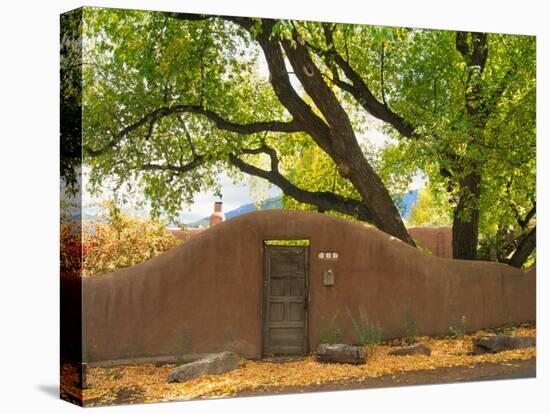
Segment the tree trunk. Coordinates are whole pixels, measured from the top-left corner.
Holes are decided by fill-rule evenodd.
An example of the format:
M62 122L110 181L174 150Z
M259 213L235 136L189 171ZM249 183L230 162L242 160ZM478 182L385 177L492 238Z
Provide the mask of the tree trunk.
M536 227L535 225L523 239L509 261L508 264L515 267L521 268L536 247Z
M355 155L348 153L348 159L352 166L350 169L349 178L362 197L363 202L371 213L375 225L381 230L415 247L413 239L408 233L402 220L399 212L395 204L381 180L361 153Z
M472 167L470 172L458 181L459 199L453 215L453 255L454 259L475 260L477 255L479 216L479 211L477 204L480 194L481 177L478 172L480 167L474 164L457 166L463 170L467 167ZM474 142L481 137L481 133L485 127L487 119L487 115L482 109L483 94L480 88L482 76L488 55L487 34L472 32L456 32L456 49L462 56L467 67L476 69L468 72L465 91L465 109L472 127L472 136L469 142ZM462 162L459 157L458 163Z
M257 34L256 38L263 50L270 73L270 81L279 100L312 138L334 161L338 167L341 176L350 180L359 193L373 223L381 230L405 242L414 246L414 242L406 230L395 204L381 180L365 157L359 145L347 113L330 87L325 81L321 72L311 57L309 52L296 32L293 32L294 44L287 39L279 38L272 35L273 20L262 20L262 32ZM304 100L296 92L289 79L282 48L293 69L294 73L306 92L322 115L318 116ZM251 21L236 21L250 31Z
M476 204L480 194L480 185L481 179L479 175L475 173L471 173L460 180L459 195L459 200L453 212L452 242L453 254L453 259L475 260L477 252L479 225L479 210Z

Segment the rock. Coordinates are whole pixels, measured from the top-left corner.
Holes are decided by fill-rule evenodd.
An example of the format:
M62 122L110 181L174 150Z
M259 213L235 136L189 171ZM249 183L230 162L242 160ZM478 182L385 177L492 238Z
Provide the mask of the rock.
M181 365L170 372L167 379L168 383L177 382L184 382L200 376L225 373L234 370L238 368L240 363L240 358L236 353L227 351L220 353L210 354L203 358L192 362Z
M423 354L427 356L431 356L431 348L423 343L417 343L412 345L403 347L390 351L388 355L400 356L407 355L418 355Z
M325 363L334 363L357 364L364 364L366 360L364 349L361 347L344 344L320 344L317 349L316 356L317 361Z
M515 337L513 336L498 335L494 336L473 337L473 354L478 355L488 353L495 353L507 350L531 347L532 346L536 346L536 337L531 337L519 336Z

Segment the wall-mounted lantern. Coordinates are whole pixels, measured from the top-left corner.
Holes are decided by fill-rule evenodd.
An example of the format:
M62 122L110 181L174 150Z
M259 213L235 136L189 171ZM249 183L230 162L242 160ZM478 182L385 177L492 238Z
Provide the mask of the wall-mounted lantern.
M327 269L323 274L323 285L326 286L333 286L334 284L334 272L331 270L333 269Z

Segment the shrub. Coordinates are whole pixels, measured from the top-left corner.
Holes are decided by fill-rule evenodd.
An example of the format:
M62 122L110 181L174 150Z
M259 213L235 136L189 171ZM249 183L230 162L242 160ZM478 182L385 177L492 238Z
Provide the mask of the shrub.
M84 276L101 275L122 268L134 265L149 259L179 244L179 240L167 230L165 224L156 220L125 216L115 207L111 205L103 221L84 221L80 227L80 222L67 222L61 224L61 269L62 273L77 274Z
M337 325L336 320L338 315L338 311L330 320L328 323L323 319L321 321L319 331L319 343L323 343L332 344L340 342L342 338L341 331Z
M383 338L382 329L378 323L374 324L370 322L364 309L359 309L359 318L357 321L348 309L348 314L352 322L357 339L358 344L368 349L369 353L372 353L373 348L381 342Z
M466 318L464 315L459 319L452 318L451 323L450 322L449 330L452 336L456 338L463 338L467 329Z
M80 222L69 221L61 224L60 233L60 267L61 273L69 274L80 275L82 266L82 235Z
M405 320L404 325L402 330L404 339L408 345L412 345L415 341L415 338L420 334L420 328L413 316L411 306L407 305L405 312Z

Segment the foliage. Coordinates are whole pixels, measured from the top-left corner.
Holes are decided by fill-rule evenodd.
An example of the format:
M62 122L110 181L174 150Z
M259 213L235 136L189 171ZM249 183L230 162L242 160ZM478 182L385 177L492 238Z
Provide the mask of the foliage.
M72 220L72 209L78 209L78 205L76 201L69 198L60 197L60 222L62 223L67 222Z
M60 21L60 138L61 142L60 149L60 169L62 185L62 191L71 195L77 194L81 189L79 176L81 171L82 157L82 77L82 27L83 13L81 9L62 14Z
M271 239L267 240L264 240L264 244L266 245L283 246L309 246L310 242L309 239Z
M433 253L429 248L423 247L419 241L415 239L415 242L418 250L425 254L427 254L432 255Z
M243 122L254 116L275 116L281 113L281 109L273 106L273 95L263 82L255 79L254 64L257 53L241 29L221 20L184 21L168 18L164 13L105 9L85 9L86 29L85 58L95 63L84 67L86 85L83 98L83 138L86 147L98 149L116 137L122 119L131 122L160 107L168 108L179 103L183 103L206 106L224 117ZM253 145L259 142L259 135L247 136L220 130L209 120L197 114L173 114L148 122L128 133L127 139L119 144L116 151L107 151L100 157L85 157L85 162L92 166L90 181L92 190L100 192L106 175L114 180L115 191L126 185L139 185L150 202L154 214L166 213L173 218L183 203L191 203L196 192L208 190L219 191L217 176L230 151L247 144ZM183 165L193 160L198 154L205 158L196 169L181 173L176 170L148 169L143 167L161 159L161 164Z
M336 313L328 322L323 318L320 323L319 332L318 339L319 337L319 343L334 344L340 342L342 337L341 331L337 324L338 313Z
M415 220L447 223L451 210L459 223L473 223L476 244L478 228L483 241L505 258L510 253L502 240L529 231L517 221L529 214L535 200L536 150L535 108L536 88L535 37L497 34L486 34L487 60L481 66L472 61L472 54L459 52L461 32L278 20L215 18L176 18L165 13L107 9L84 9L83 118L84 163L91 167L90 188L97 193L110 180L118 197L125 199L125 187L139 188L150 202L155 216L166 214L170 219L201 190L219 192L218 173L225 171L238 181L245 173L267 180L284 190L283 207L322 211L369 221L406 241L395 206L385 194L402 194L420 169L430 181L430 193L439 208L420 208ZM268 37L287 61L303 49L321 75L315 86L295 71L291 73L298 86L284 88L277 77L267 76L261 53L272 66L277 60L264 54L269 45L260 41L270 26ZM378 105L376 111L354 92L351 76L335 58L336 54L346 61ZM369 135L375 128L394 138L381 149L369 142ZM480 184L472 190L463 183L471 176ZM473 34L466 34L466 46L473 47ZM360 206L380 210L369 216ZM340 112L339 123L329 117ZM367 186L367 175L377 184ZM327 127L333 134L319 135ZM320 95L333 96L330 103Z
M392 356L387 354L394 348L391 344L380 345L376 347L367 364L356 365L342 364L329 364L316 362L313 357L283 363L278 362L246 360L239 369L224 374L204 376L182 383L166 384L166 376L176 366L172 364L156 365L150 364L118 366L110 368L88 368L88 387L82 392L85 406L127 403L168 401L231 396L241 392L269 392L275 388L282 393L288 387L311 387L310 390L315 390L316 385L363 381L389 375L424 370L432 376L435 369L443 368L447 371L454 367L473 367L482 363L496 363L509 366L515 361L531 359L536 356L536 347L506 351L494 354L473 355L471 351L471 339L475 336L488 334L484 332L478 332L459 341L453 338L437 338L423 337L422 342L433 348L430 358L424 355L402 356ZM61 389L62 393L81 393L77 386L78 376L75 368L64 364ZM515 328L515 335L535 336L537 331L533 328ZM118 395L127 395L126 399L119 399Z
M458 338L463 338L465 335L467 328L466 316L465 318L464 314L462 317L458 319L454 318L452 319L450 324L449 326L449 330L452 336Z
M95 221L73 222L62 223L61 228L61 268L63 272L85 276L101 275L122 268L140 263L176 246L179 242L166 228L166 224L155 220L148 220L124 215L111 203L103 221Z
M405 341L408 345L414 344L416 340L420 333L420 327L414 318L410 304L408 304L405 309L405 319L404 324L402 328L402 334Z
M83 254L82 241L81 221L66 221L61 224L60 231L60 270L62 274L68 274L81 275Z
M450 226L452 223L451 215L452 215L447 201L441 199L441 192L435 192L428 187L426 187L419 190L417 202L413 207L407 222L408 226Z
M359 318L355 319L348 308L348 314L352 322L357 339L357 343L362 346L367 347L369 355L371 354L375 346L381 343L383 337L383 333L382 329L378 323L374 324L369 321L365 310L361 308L359 311Z
M533 250L525 262L522 266L523 269L528 269L535 265L536 263L536 250L537 249Z
M294 149L291 142L279 149L283 167L289 180L302 188L306 188L313 191L332 191L344 195L357 197L357 192L350 183L339 175L337 167L333 160L317 146L315 142L305 134L296 134L294 141ZM283 195L282 200L283 208L293 210L316 211L316 206L309 204L301 203L291 196Z
M386 123L385 130L399 141L397 145L391 145L383 150L378 172L387 186L391 188L390 175L384 173L384 164L388 165L390 173L395 176L410 177L419 168L426 174L431 186L431 196L436 197L441 210L425 211L424 217L416 217L421 222L431 222L431 215L435 215L435 222L445 224L451 220L450 210L454 209L460 221L469 223L475 210L480 212L479 231L482 239L489 240L497 251L501 251L502 241L498 241L499 232L511 236L505 229L514 228L517 236L525 233L526 228L518 225L518 218L524 218L534 205L536 168L535 163L536 134L535 129L535 37L497 34L487 34L488 58L483 68L468 63L468 56L461 56L456 45L458 33L450 31L442 31L343 25L332 25L335 46L351 63L355 72L361 76L380 103L384 102L403 119L411 123L415 130L409 133L398 133L391 122ZM304 32L308 32L308 40L322 49L324 40L321 24L303 23ZM471 194L462 187L462 179L474 173L480 176L480 194ZM353 93L343 95L352 104L358 99ZM327 65L325 73L329 76L335 70ZM457 207L462 199L465 208Z

